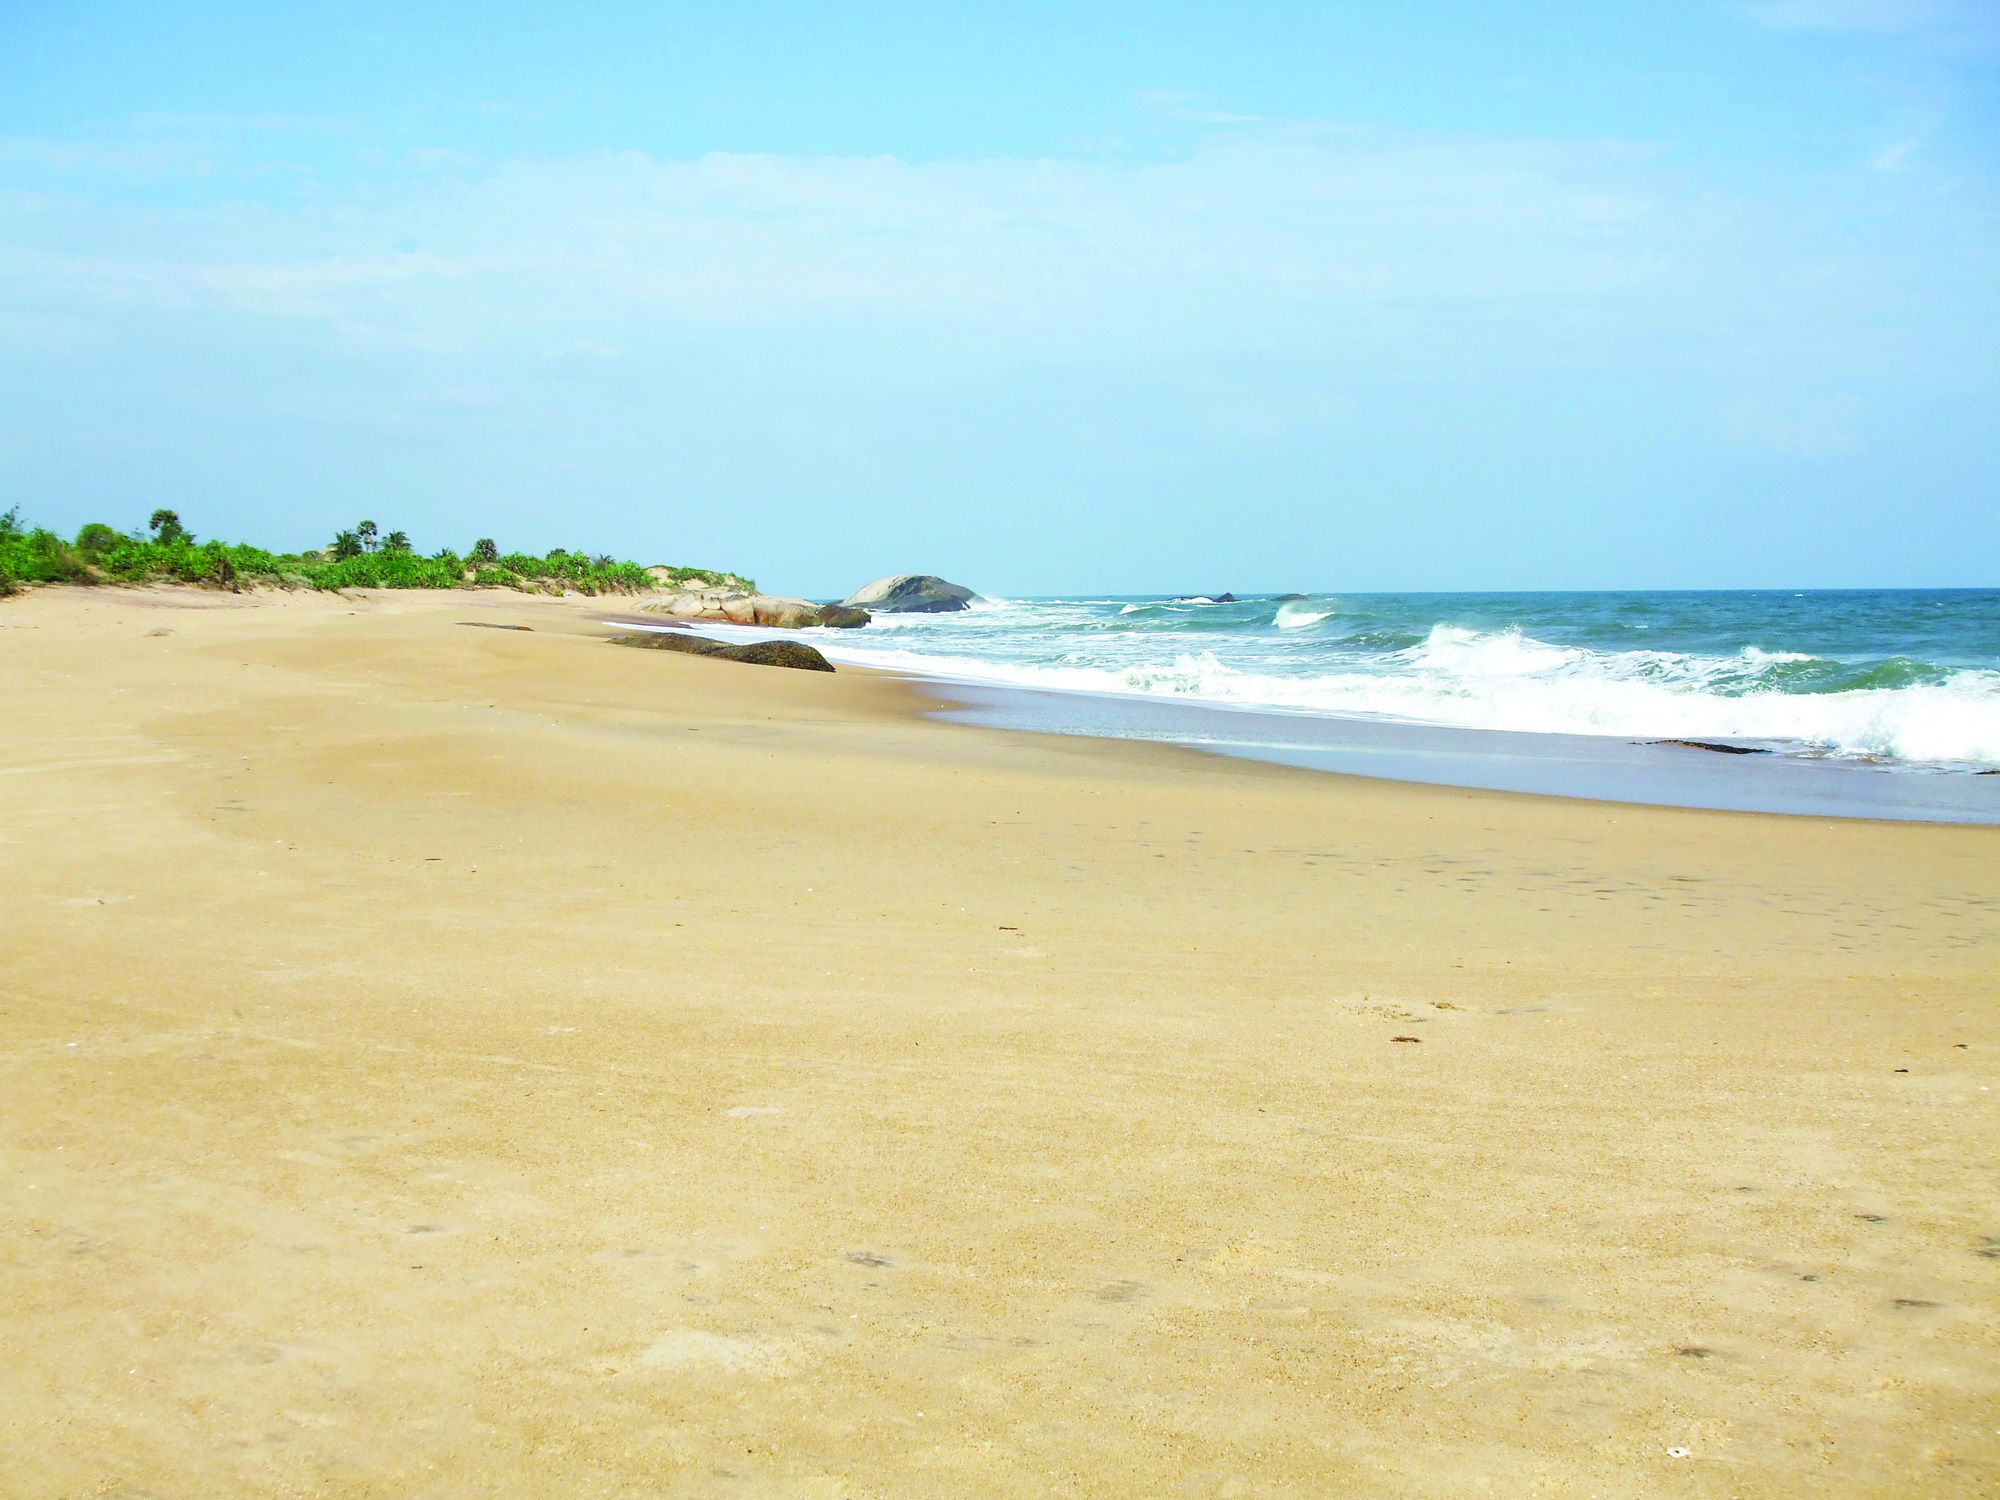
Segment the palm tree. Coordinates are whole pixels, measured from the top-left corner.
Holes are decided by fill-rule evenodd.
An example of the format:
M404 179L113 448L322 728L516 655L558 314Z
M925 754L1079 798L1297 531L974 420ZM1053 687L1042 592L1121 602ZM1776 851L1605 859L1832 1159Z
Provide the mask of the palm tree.
M483 563L494 563L498 557L497 547L492 538L482 538L475 542L471 555L475 561Z
M378 528L372 520L363 520L356 526L355 530L363 548L367 551L372 552L376 549L376 541L378 534Z
M155 539L160 543L170 545L178 541L192 541L192 537L186 532L176 512L170 509L161 508L154 511L149 520L148 529L155 534Z
M360 536L353 530L344 530L337 534L330 549L334 560L338 561L361 556L364 549Z
M408 534L400 530L389 532L382 540L382 551L389 553L406 553L413 550Z

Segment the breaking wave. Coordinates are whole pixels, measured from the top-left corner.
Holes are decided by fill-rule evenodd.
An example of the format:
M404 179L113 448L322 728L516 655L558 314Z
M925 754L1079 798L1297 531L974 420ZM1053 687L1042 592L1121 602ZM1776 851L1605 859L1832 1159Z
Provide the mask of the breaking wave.
M1927 766L1977 768L2000 766L2000 669L1985 664L1949 665L1903 653L1818 654L1743 644L1732 650L1661 650L1670 632L1660 620L1594 620L1591 630L1627 639L1646 631L1647 649L1618 649L1540 639L1515 625L1490 630L1435 622L1423 633L1360 617L1345 636L1310 629L1346 613L1320 600L1265 604L1230 637L1209 626L1176 650L1176 634L1197 634L1167 617L1154 630L1139 623L1159 606L1105 600L1101 605L1020 605L1023 629L970 634L947 617L929 617L920 644L907 629L875 644L871 630L822 645L837 660L926 675L1035 688L1168 697L1317 714L1375 717L1484 730L1741 741L1795 753Z

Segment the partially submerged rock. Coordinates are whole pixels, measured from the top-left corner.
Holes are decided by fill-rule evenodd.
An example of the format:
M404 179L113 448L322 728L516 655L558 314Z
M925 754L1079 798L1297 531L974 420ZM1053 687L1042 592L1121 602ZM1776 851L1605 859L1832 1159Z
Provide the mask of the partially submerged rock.
M849 607L863 606L879 612L946 612L964 610L976 596L971 590L931 575L895 575L873 581L843 601Z
M614 643L646 649L673 651L753 664L829 672L836 670L817 649L800 642L787 640L768 640L739 645L731 645L676 631L649 631L612 637Z
M641 611L692 620L708 620L773 628L799 629L816 627L855 628L868 624L868 612L839 605L819 605L806 600L750 593L706 589L680 592L638 606Z
M1734 755L1754 755L1772 753L1766 748L1683 738L1671 738L1649 742L1654 745L1683 747L1715 753Z

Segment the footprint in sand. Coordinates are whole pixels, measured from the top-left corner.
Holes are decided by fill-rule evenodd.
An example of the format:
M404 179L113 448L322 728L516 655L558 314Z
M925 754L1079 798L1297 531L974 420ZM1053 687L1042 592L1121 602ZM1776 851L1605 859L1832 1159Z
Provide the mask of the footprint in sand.
M1150 1294L1150 1288L1144 1283L1134 1280L1118 1280L1105 1285L1096 1291L1095 1298L1100 1302L1116 1304L1132 1304L1146 1299Z

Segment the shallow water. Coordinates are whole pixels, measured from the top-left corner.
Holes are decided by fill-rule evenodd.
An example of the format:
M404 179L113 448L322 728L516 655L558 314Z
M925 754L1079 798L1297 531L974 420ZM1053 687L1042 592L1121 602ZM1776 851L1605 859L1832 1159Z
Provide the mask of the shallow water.
M1320 595L1210 603L1202 599L1117 598L992 601L962 615L886 616L838 642L839 659L996 685L1095 692L1471 729L1648 739L1687 738L1735 741L1783 754L1949 771L2000 768L2000 590L1907 592Z
M810 633L828 658L948 683L957 706L943 717L1003 727L1153 740L1313 768L1442 784L1667 804L1825 815L2000 823L2000 776L1978 774L2000 767L2000 590L1841 592L1313 595L1212 602L1206 597L991 600L958 614L879 616L864 630ZM1692 740L1758 751L1737 756L1658 741Z
M1633 803L1822 816L2000 825L2000 775L1919 773L1878 765L1772 754L1728 755L1689 746L1597 736L1480 730L1075 692L1053 692L928 679L955 705L935 717L990 727L1163 742L1243 758L1391 780Z

